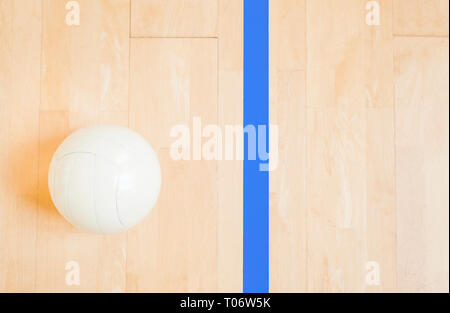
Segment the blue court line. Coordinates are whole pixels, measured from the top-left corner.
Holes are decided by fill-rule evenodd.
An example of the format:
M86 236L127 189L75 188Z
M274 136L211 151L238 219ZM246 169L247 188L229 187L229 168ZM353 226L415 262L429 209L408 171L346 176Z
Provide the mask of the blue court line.
M248 160L248 138L244 134L244 139L243 192L243 291L247 293L254 293L259 292L264 293L269 291L269 176L267 171L260 171L259 166L261 162L258 155L255 160ZM268 25L268 0L244 0L244 126L253 124L257 130L259 125L265 125L268 133L269 108L268 89L268 44L269 40ZM266 147L268 147L268 136L266 136Z

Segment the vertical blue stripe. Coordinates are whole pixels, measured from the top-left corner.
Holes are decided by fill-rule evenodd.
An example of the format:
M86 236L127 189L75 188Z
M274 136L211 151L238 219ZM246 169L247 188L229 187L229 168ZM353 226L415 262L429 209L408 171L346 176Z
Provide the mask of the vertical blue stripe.
M266 163L268 161L260 161L258 154L255 160L248 160L248 137L244 134L244 149L243 197L244 223L243 238L243 292L269 292L269 206L269 177L267 171L260 171L259 166L261 162ZM257 131L259 125L265 125L268 133L269 106L268 101L268 44L269 40L268 27L268 0L244 0L244 126L253 124ZM268 148L268 136L265 136L266 146Z

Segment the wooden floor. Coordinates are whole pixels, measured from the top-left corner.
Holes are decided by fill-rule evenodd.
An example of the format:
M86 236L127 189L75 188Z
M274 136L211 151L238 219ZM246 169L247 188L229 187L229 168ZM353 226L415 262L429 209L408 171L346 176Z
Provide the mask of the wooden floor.
M242 292L242 161L173 161L170 156L170 128L177 124L191 124L195 116L201 118L202 124L242 124L243 100L243 0L80 0L80 25L66 25L67 0L0 0L0 292ZM380 24L366 24L367 0L270 0L270 122L279 126L279 165L270 175L270 292L449 292L449 0L379 0ZM162 167L162 191L153 212L139 226L119 235L96 235L76 229L61 217L51 203L47 186L47 172L52 153L67 135L78 128L100 122L124 125L144 135L156 150ZM66 284L70 261L79 263L80 285Z

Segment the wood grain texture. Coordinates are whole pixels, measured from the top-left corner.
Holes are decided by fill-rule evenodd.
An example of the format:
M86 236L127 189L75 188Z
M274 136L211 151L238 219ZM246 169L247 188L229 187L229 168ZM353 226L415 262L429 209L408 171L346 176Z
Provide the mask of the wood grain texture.
M395 221L393 91L392 22L392 1L379 1L381 13L380 26L368 26L365 21L365 1L353 0L343 1L322 0L307 2L307 142L306 204L307 208L307 252L308 292L335 292L388 291L395 290L396 260ZM379 266L381 279L377 285L367 284L368 265L375 261Z
M308 106L349 107L353 108L382 106L392 107L393 103L392 95L393 89L392 81L393 77L392 44L392 0L386 0L378 1L380 5L380 26L368 26L365 21L366 12L365 7L367 0L319 0L307 2L307 82L309 97Z
M41 1L15 0L0 1L0 156L0 292L17 292L22 291L29 292L34 290L36 269L35 264L38 181L39 89L40 55Z
M271 0L269 3L269 23L270 51L273 51L270 59L271 67L276 66L276 70L306 70L306 64L306 0Z
M80 25L67 26L64 18L69 11L65 9L66 0L43 0L43 19L42 87L41 110L56 110L69 111L75 114L82 112L81 120L89 120L87 115L89 111L89 119L96 120L96 112L104 111L127 110L128 99L129 23L129 0L101 0L97 1L83 0L78 1L80 6Z
M306 95L305 90L306 80L304 71L290 71L284 70L278 72L277 75L270 74L271 79L277 78L277 86L270 90L277 95L276 101L271 103L271 126L279 126L279 140L278 165L276 169L270 173L269 190L270 228L269 245L270 257L269 261L270 267L270 290L274 292L306 292L306 211L305 201L306 155Z
M216 37L218 18L218 0L167 0L163 1L159 0L132 0L131 5L131 33L132 37Z
M366 176L366 121L366 108L352 109L344 109L320 107L308 110L307 123L307 166L308 170L306 179L307 189L307 243L308 247L307 254L308 287L311 292L329 292L358 291L364 283L363 276L363 241L364 227Z
M394 168L394 129L392 108L345 108L308 108L307 125L307 191L308 291L315 292L347 292L396 291L396 246ZM366 277L372 269L372 262L378 263L380 276L379 283L373 284L367 282Z
M279 138L278 167L269 174L269 221L270 227L269 236L270 292L306 292L306 218L305 194L306 162L306 32L306 1L290 0L281 1L270 1L269 30L270 43L269 52L269 96L270 124L279 127Z
M80 26L68 26L65 22L67 0L0 0L0 292L242 292L242 164L241 160L193 161L192 132L190 160L174 161L170 155L172 126L186 125L193 131L193 118L201 118L202 125L218 124L223 132L226 126L243 124L243 0L80 0ZM270 123L279 126L278 167L270 173L270 292L448 292L449 247L449 88L448 0L379 0L381 21L377 27L365 24L367 0L270 0L269 90ZM161 194L151 214L135 228L118 235L98 235L75 229L58 214L50 199L46 180L52 154L67 135L80 127L100 123L126 125L144 135L157 152L163 173ZM80 285L66 285L67 263L74 260L80 267Z
M240 159L222 160L217 162L217 173L218 177L217 188L218 200L217 215L217 292L242 292L243 278L243 164ZM224 0L219 0L218 58L218 120L220 127L223 133L227 126L242 125L243 121L243 0L228 1Z
M162 170L162 189L157 204L148 218L128 233L127 274L127 291L215 292L217 288L217 166L215 161L192 160L195 148L191 147L190 160L173 160L170 155L170 144L176 139L169 137L171 128L176 125L186 125L194 136L192 122L194 118L201 118L202 125L217 124L217 39L131 39L130 127L144 136L157 150Z
M449 287L449 196L448 192L449 182L449 88L449 45L448 38L396 38L395 43L395 82L397 169L398 243L398 276L399 290L407 292L448 292Z
M218 27L219 63L219 70L243 70L243 26L244 22L243 15L243 0L219 0L219 20Z
M395 292L397 288L397 224L396 192L395 183L395 130L394 111L392 107L367 108L367 134L366 163L367 179L366 183L365 248L363 259L365 263L365 285L362 289L367 292ZM367 283L366 279L373 269L370 262L375 262L379 267L379 284Z
M66 1L51 1L45 0L42 7L44 19L42 41L41 102L39 149L39 213L38 222L36 291L43 292L57 291L74 292L113 292L125 290L126 234L110 236L88 233L74 228L58 214L51 201L48 190L47 174L50 161L55 150L65 137L80 127L101 123L128 124L128 65L129 0L95 1L80 1L80 26L69 26L65 24ZM67 285L65 277L67 272L66 264L71 261L77 262L80 267L80 285Z
M449 0L393 0L394 8L394 35L419 36L449 36Z
M217 39L200 39L156 38L152 39L140 38L131 40L131 68L133 76L130 83L130 100L133 108L130 112L130 122L133 128L140 129L148 129L151 120L153 130L147 134L150 143L157 148L169 148L174 139L170 135L171 128L175 125L186 124L192 126L193 118L200 117L202 125L217 123L217 66L216 62L217 56L212 57L212 53L216 52ZM210 77L214 73L214 77Z

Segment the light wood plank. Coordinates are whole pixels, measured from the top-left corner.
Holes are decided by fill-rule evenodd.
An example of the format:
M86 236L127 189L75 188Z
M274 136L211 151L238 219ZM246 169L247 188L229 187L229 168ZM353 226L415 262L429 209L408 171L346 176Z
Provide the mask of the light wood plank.
M243 170L243 162L235 157L233 160L224 160L218 161L218 180L217 184L218 194L217 254L218 261L217 292L242 292L243 280ZM243 125L243 0L219 0L219 13L218 48L219 78L218 111L219 125L224 135L227 126Z
M243 157L237 158L236 151L232 160L222 160L218 161L218 180L217 184L218 192L218 233L217 237L218 251L218 292L242 292L243 282L243 179L243 165L242 161ZM228 127L238 126L242 129L243 117L243 74L242 70L225 70L219 69L219 124L224 136Z
M39 76L41 13L41 2L33 0L6 0L0 2L0 156L0 292L29 292L34 291L36 269L35 264L38 179L38 171L39 93L40 87Z
M393 108L365 108L353 109L331 108L309 108L308 113L307 160L307 197L308 261L307 265L308 277L308 292L391 292L396 290L396 224L394 160L394 125ZM375 270L375 277L370 279L370 273ZM374 269L371 264L376 264Z
M45 19L43 27L42 65L41 78L42 84L39 149L40 154L39 169L39 212L38 225L36 290L48 292L116 292L125 291L126 241L126 234L110 235L100 235L79 230L72 226L58 214L51 201L48 190L47 174L50 161L55 150L64 138L78 128L98 123L128 124L128 64L129 0L97 1L79 1L81 16L79 26L69 26L65 24L65 1L45 1L43 3L43 15ZM80 285L66 285L66 264L71 261L77 262L80 267Z
M304 71L284 71L278 71L277 75L270 73L270 79L277 79L276 89L272 88L270 92L276 94L276 102L271 102L271 125L279 126L279 139L278 166L270 174L269 186L270 190L270 228L269 245L270 257L269 261L270 267L270 292L306 292L306 208L305 204L306 152L305 140L306 130L306 95L305 91L306 79Z
M167 0L163 1L157 0L132 0L131 5L131 33L132 37L216 37L218 18L218 0Z
M269 0L269 22L270 52L271 50L270 60L272 67L276 65L276 70L305 70L306 66L306 0Z
M269 173L269 216L270 220L269 239L269 279L271 292L306 292L306 213L305 201L306 155L306 89L306 0L287 0L275 1L271 0L269 4L269 72L270 124L279 127L278 142L279 147L278 156L278 165L276 169Z
M243 15L243 0L219 0L219 18L218 29L219 61L219 70L243 70L243 22L244 24Z
M394 22L393 26L395 35L420 36L449 36L449 0L394 0Z
M193 137L192 121L194 117L200 117L202 125L217 124L217 41L213 39L141 39L131 39L130 123L130 127L143 135L157 150L162 170L162 187L158 202L149 217L128 234L127 273L127 291L152 292L213 292L217 290L217 190L216 186L217 172L217 161L192 160L193 154L191 149L190 160L184 161L173 160L170 155L170 143L176 139L169 137L171 127L182 123L188 126Z
M308 292L389 291L395 290L396 260L395 222L393 92L393 69L392 4L390 0L380 1L381 17L380 26L368 26L365 21L365 1L353 0L336 1L332 0L307 1L307 144L307 176L306 180L307 216ZM367 283L366 277L369 271L365 268L371 261L379 265L380 281Z
M82 112L81 120L95 121L98 117L96 113L102 111L120 111L127 110L128 103L129 45L129 10L130 0L93 1L89 0L80 0L80 25L67 26L65 20L65 16L69 11L65 9L66 0L43 0L43 49L41 110L52 110L69 111L75 114Z
M306 1L298 0L284 0L282 1L270 1L269 28L270 45L269 47L270 123L279 127L279 147L278 166L270 175L270 238L269 248L270 254L270 291L275 292L306 292L306 255L305 184L305 137L306 125L305 104L306 96L305 89L306 81L305 77L306 61Z
M149 217L134 228L128 232L127 292L216 292L217 259L216 236L217 231L216 222L217 215L216 180L216 162L206 161L173 161L169 154L169 149L161 149L158 153L163 175L161 192L157 203Z
M129 114L128 111L101 111L100 114L99 119L99 123L104 124L109 124L120 125L128 127Z
M386 0L378 1L380 5L380 26L370 26L365 23L366 12L365 7L367 0L309 0L307 4L307 82L309 97L308 106L350 107L355 108L368 107L393 107L392 95L393 89L392 81L393 77L392 69L393 65L392 50L392 0Z
M364 247L364 215L366 211L366 182L367 178L366 149L366 131L367 125L366 108L352 109L330 108L308 108L307 125L308 129L307 138L307 228L308 261L307 265L308 279L308 291L315 292L358 292L364 283L363 273L364 269L363 259Z
M365 276L370 275L370 271L377 270L368 262L376 262L379 267L379 284L365 282L363 290L367 292L397 292L397 227L396 223L397 219L395 184L395 140L394 107L379 107L367 109L367 148L366 152L367 178L365 225L365 247L365 251L362 257L365 264Z
M133 77L130 86L130 100L132 107L130 111L130 126L139 130L147 130L150 126L153 131L146 133L151 144L156 148L169 148L174 139L170 137L170 131L174 125L185 124L192 126L193 118L200 117L202 125L213 124L217 123L217 71L216 56L212 58L212 53L216 51L217 40L213 39L143 38L135 39L131 41L131 69ZM149 120L153 125L149 126Z
M396 38L395 43L395 83L397 167L398 244L398 276L399 290L409 292L449 292L449 286L449 176L449 88L449 45L448 38Z

